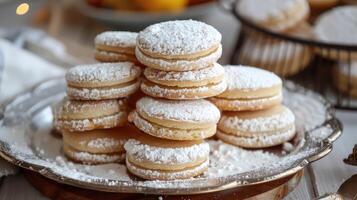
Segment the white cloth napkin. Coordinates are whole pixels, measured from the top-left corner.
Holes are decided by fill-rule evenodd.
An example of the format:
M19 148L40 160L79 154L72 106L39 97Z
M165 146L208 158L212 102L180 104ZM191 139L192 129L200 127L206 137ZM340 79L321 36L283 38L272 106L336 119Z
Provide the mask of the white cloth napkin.
M57 77L63 75L65 70L58 66L49 62L30 52L20 48L6 40L0 38L0 65L3 65L3 69L0 68L0 102L12 97L17 94L35 85L44 80L50 79L52 77ZM0 160L0 177L2 176L16 173L17 169L16 167L1 159Z

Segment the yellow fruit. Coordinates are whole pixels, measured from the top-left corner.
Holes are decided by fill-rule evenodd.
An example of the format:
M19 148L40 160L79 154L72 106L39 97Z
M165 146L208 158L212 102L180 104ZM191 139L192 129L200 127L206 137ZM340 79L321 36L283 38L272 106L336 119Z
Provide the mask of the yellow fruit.
M142 10L147 11L174 11L183 9L187 4L188 2L188 0L132 0L136 7Z

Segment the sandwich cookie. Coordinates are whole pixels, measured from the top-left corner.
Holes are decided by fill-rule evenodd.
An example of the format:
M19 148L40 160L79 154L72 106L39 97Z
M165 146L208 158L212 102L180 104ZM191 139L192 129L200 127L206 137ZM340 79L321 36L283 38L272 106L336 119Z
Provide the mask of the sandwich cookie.
M92 100L115 99L119 98L126 97L134 93L140 86L140 82L138 78L141 72L140 68L134 64L130 62L120 62L116 63L102 63L87 65L80 65L72 68L68 70L65 76L68 85L67 90L67 94L70 99L81 100Z
M72 160L86 164L101 164L115 162L123 162L125 159L125 153L124 144L128 139L133 138L137 135L139 131L134 127L130 126L125 126L125 127L109 129L99 129L90 131L82 132L73 132L63 131L64 153Z
M141 136L135 139L130 139L126 142L124 147L126 151L126 166L131 173L142 178L152 180L166 180L185 179L197 176L201 174L208 169L209 159L209 145L202 140L186 141L175 141L157 138L142 133Z
M132 112L129 117L129 121L134 123L137 128L146 133L156 137L174 140L198 140L210 137L216 133L216 125L220 117L220 112L211 102L204 100L200 100L182 101L170 100L156 99L148 97L144 97L137 102L136 111Z
M220 33L213 27L202 22L191 20L180 20L176 21L172 21L164 22L152 25L140 32L137 38L136 49L135 51L137 59L143 64L148 67L164 71L186 71L202 69L212 65L214 63L219 59L222 53L221 39L222 37Z
M214 63L212 66L202 69L191 71L178 72L174 71L163 71L151 68L145 68L144 74L147 80L144 80L141 86L142 91L148 95L151 96L169 99L198 99L210 97L215 96L223 92L226 88L226 83L224 77L224 68L220 65L218 63Z
M55 121L55 125L57 130L64 130L73 132L76 131L87 131L97 129L104 129L111 128L119 126L124 126L127 121L127 104L125 99L113 100L87 101L82 101L70 100L66 98L61 102L60 107L56 114Z
M336 44L353 45L357 45L357 28L356 24L357 14L357 6L351 6L342 6L334 8L320 15L316 21L314 30L317 39L324 42ZM318 53L325 57L332 59L340 60L344 60L357 59L357 52L352 52L340 50L339 51L331 49L323 49L319 48L321 49L317 49L317 53Z
M339 63L339 65L335 67L334 72L334 83L337 89L338 89L343 93L349 95L353 97L357 97L357 62L351 62L351 66L347 63Z
M248 37L243 45L241 56L242 63L246 65L253 66L259 66L259 67L273 72L281 76L290 76L296 74L306 68L309 64L313 56L312 50L308 47L301 45L282 41L272 42L271 40L264 38L259 39L252 37Z
M136 39L138 34L134 32L118 31L108 31L100 34L96 36L95 41L95 57L98 61L105 62L113 62L128 61L138 63L137 58L136 60L135 53Z
M286 107L281 105L278 105L271 108L257 111L231 112L223 113L218 126L217 137L223 141L238 146L248 148L264 148L279 145L292 139L295 135L295 118L293 113Z
M260 26L271 30L279 32L283 32L294 27L308 18L309 14L309 5L307 0L240 0L237 6L238 12L245 18L250 20Z
M231 65L225 67L227 86L226 91L219 95L210 99L220 110L225 111L235 111L254 110L258 110L268 108L272 106L280 104L282 100L282 82L280 78L276 75L272 73L262 69L252 67L244 66L235 66Z

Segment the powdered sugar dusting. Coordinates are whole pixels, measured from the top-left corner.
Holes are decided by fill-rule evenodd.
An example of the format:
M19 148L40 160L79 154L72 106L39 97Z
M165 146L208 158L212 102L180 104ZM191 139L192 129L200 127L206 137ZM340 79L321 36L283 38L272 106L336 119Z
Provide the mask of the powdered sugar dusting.
M282 30L291 26L295 24L305 16L309 13L309 6L307 0L240 0L237 6L238 12L242 15L258 24L263 24L267 23L268 24L275 21L278 21L282 23L276 23L275 26L270 27L277 30Z
M102 149L112 148L114 147L123 146L126 141L125 139L121 140L118 140L114 138L95 138L97 139L90 140L87 144L87 146L91 148Z
M145 161L149 161L158 164L165 164L170 165L191 163L201 159L208 159L209 153L209 144L207 143L196 144L192 146L188 147L172 148L165 148L152 146L144 144L139 141L134 139L131 139L126 142L124 147L127 153L132 158L139 162Z
M164 55L185 55L199 52L207 50L215 46L220 44L222 36L215 28L202 22L191 20L180 20L176 21L171 21L159 23L150 26L145 29L139 33L137 40L137 44L139 48L144 49L151 52L158 53Z
M88 100L92 100L113 99L126 97L135 92L139 89L140 85L140 81L138 81L134 83L126 86L118 87L111 87L105 88L107 87L99 88L79 88L67 86L67 94L71 99Z
M225 80L222 81L216 84L211 84L203 86L193 87L173 88L162 86L162 87L158 84L153 86L145 84L145 82L144 81L141 85L141 90L151 96L162 98L171 99L199 99L211 97L215 96L223 92L224 92L227 87L227 84Z
M290 125L293 125L295 122L295 117L293 113L288 108L284 108L282 112L280 113L265 117L260 117L247 119L243 119L238 116L228 116L223 114L221 119L218 125L219 129L221 127L225 127L239 131L250 132L265 132L274 130L283 129Z
M278 162L281 158L274 154L260 150L251 151L221 142L222 141L209 141L211 149L210 158L210 166L204 176L209 177L218 177L240 173L246 172L247 168L253 171L260 168L268 163L274 163Z
M54 178L62 181L70 179L73 183L80 181L94 188L101 189L105 188L112 191L122 191L130 189L134 192L147 193L151 192L165 194L173 189L177 193L186 193L193 190L200 191L232 182L243 185L249 180L267 180L273 176L298 166L303 166L307 165L306 158L320 152L326 145L330 145L329 140L322 141L331 135L336 128L327 126L323 122L333 115L319 95L292 87L293 83L288 84L290 89L285 91L285 103L296 115L297 132L306 132L305 138L299 139L298 142L304 144L300 149L293 143L295 148L290 154L276 155L266 150L246 150L217 141L209 140L210 148L210 162L207 172L201 176L184 180L162 181L144 181L135 179L127 173L125 165L115 163L102 165L91 166L73 163L67 160L62 153L62 140L51 133L53 116L51 111L50 104L61 99L65 90L65 83L62 79L54 85L42 85L41 89L37 88L36 92L27 94L18 98L8 106L0 130L0 141L5 148L1 149L8 155L18 160L17 165L36 165L35 169L45 176L50 175ZM322 126L316 129L311 134L311 127ZM58 88L61 88L62 95L58 95ZM33 115L27 115L31 109ZM39 107L39 103L44 106Z
M82 113L86 113L95 111L99 109L106 111L119 111L120 103L121 105L123 100L111 100L91 101L82 101L70 100L66 98L61 102L61 106L57 113L60 118L63 118L63 115L67 115L73 113L77 113L75 114Z
M195 122L208 122L217 123L220 117L220 111L213 104L206 100L201 99L199 100L189 100L191 101L183 100L178 101L176 100L170 100L156 99L149 97L144 97L138 101L136 107L140 113L141 112L146 113L148 116L161 119L165 119L182 121Z
M219 45L218 49L210 54L206 56L200 57L196 59L188 60L181 59L173 60L168 60L153 58L150 57L141 52L138 47L135 50L135 54L137 58L141 63L145 63L146 65L150 65L150 67L160 68L162 70L169 71L186 71L204 68L210 65L215 62L221 57L222 53L222 47L223 46ZM172 70L172 68L175 68L175 70Z
M192 138L203 139L201 138L206 138L208 133L211 129L194 129L190 131L191 130L183 130L168 128L164 126L156 126L153 124L140 117L137 112L133 112L135 113L132 113L133 117L133 121L137 128L138 128L144 132L150 134L157 137L168 138L175 138L180 137L179 134L181 134L181 137L187 137L187 135L191 136Z
M282 84L281 80L278 76L271 72L261 69L253 67L238 65L237 66L231 65L227 65L229 66L225 66L225 70L227 85L227 91L238 89L242 89L243 90L245 89L254 90L262 88L267 88Z
M71 131L83 131L92 130L96 128L112 128L117 126L120 125L121 121L123 121L123 118L126 118L127 113L125 112L119 112L119 113L107 116L100 117L91 119L87 119L69 120L64 120L56 119L55 126L56 126L58 130L63 129L65 129Z
M135 47L136 43L136 40L138 33L133 32L121 31L109 31L101 33L95 37L95 42L96 46L98 44L104 45L118 47L116 46L123 47Z
M295 128L292 128L288 130L282 130L276 131L273 135L257 134L248 137L242 136L238 136L227 134L223 132L219 131L217 131L217 137L224 141L235 144L236 145L249 148L266 147L277 146L275 145L281 144L290 140L295 136L296 132L295 133Z
M147 169L139 168L134 165L131 164L127 158L126 164L128 168L132 171L137 174L143 175L147 177L151 177L153 179L159 179L159 177L164 176L169 180L178 180L183 178L181 177L191 177L199 174L207 168L209 164L209 160L207 160L201 164L193 168L188 169L181 171L170 171L168 170L164 171L160 171ZM158 186L160 185L160 182L150 182Z
M133 63L129 62L118 62L116 63L100 63L88 65L79 65L72 68L68 70L65 77L67 81L76 83L89 82L92 84L96 83L100 83L110 81L119 81L131 77L137 77L140 72L140 68Z
M357 6L340 6L333 9L323 14L316 20L315 31L317 38L323 41L329 42L346 44L351 45L357 45L357 35L353 33L357 33Z
M105 163L122 162L125 158L125 154L94 154L86 152L72 151L70 152L65 152L68 153L70 157L78 161L80 161L84 163Z
M179 72L171 71L161 71L156 69L150 68L146 68L144 72L145 77L150 80L167 81L196 81L198 82L204 80L209 80L216 77L224 76L224 68L220 65L218 63L214 63L212 67L210 67L198 70L190 71Z

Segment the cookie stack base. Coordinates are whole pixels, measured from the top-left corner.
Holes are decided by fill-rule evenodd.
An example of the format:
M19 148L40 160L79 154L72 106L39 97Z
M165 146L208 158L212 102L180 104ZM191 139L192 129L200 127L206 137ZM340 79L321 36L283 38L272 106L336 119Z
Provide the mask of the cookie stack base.
M129 171L133 174L137 176L145 179L154 180L170 180L181 179L185 179L197 176L208 170L209 160L204 161L204 162L197 166L184 169L185 170L155 170L142 168L135 165L130 162L127 157L126 161L126 165Z

